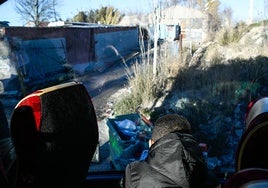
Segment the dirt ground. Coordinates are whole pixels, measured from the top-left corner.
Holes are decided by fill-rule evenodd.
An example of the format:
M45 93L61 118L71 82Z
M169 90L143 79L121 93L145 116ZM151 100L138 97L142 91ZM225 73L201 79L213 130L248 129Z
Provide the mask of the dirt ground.
M78 79L79 81L83 82L89 93L92 98L92 102L93 102L98 120L99 132L99 161L92 163L89 172L96 171L106 171L113 170L110 164L110 160L109 155L110 155L109 146L109 132L108 127L106 123L107 118L112 115L112 106L114 103L113 96L117 94L122 89L126 87L127 81L126 73L124 65L119 62L106 70L107 71L90 73Z

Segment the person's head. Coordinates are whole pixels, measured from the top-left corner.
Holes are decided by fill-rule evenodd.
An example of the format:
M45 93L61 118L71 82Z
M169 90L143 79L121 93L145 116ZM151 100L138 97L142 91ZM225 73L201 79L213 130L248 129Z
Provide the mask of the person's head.
M161 138L165 135L169 133L179 131L187 133L190 133L191 131L191 126L188 120L184 117L180 115L176 114L167 114L157 119L155 123L154 122L154 127L152 133L149 145L151 145L156 141Z

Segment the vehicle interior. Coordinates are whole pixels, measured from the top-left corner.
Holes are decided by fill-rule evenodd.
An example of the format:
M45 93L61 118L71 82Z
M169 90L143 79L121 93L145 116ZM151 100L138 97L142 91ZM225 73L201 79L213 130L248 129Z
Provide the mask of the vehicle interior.
M10 127L11 129L10 135L7 129L7 121L2 107L1 114L3 118L1 122L5 122L5 126L1 126L2 133L5 133L1 140L1 147L12 141L16 155L7 172L0 175L4 180L8 180L11 187L46 187L54 185L68 187L123 187L123 182L124 170L119 170L92 172L88 171L98 148L99 132L95 111L90 96L82 83L76 82L69 82L38 90L30 94L21 100L16 106L12 114ZM267 184L267 165L264 159L260 153L262 143L266 143L267 133L267 119L264 115L268 112L262 108L268 98L261 98L250 108L249 113L254 113L250 110L258 111L251 122L257 125L251 125L252 129L248 129L243 136L237 151L236 168L236 173L232 174L226 181L218 175L219 179L224 187L247 187L260 186L265 187ZM114 169L122 169L125 167L123 161L112 160L120 166L113 165ZM11 160L12 151L9 151L9 156L2 156L2 160ZM125 143L131 138L125 138L121 136L120 141ZM130 151L139 151L139 149L126 151L131 156ZM145 148L141 146L136 148L143 148L140 152ZM118 149L124 145L115 147ZM125 148L121 148L121 154Z

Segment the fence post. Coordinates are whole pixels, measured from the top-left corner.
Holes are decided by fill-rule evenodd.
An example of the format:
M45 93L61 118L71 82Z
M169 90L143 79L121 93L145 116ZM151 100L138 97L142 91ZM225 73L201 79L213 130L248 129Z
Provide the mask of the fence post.
M179 47L180 59L180 63L183 63L183 56L182 43L182 39L183 37L182 36L184 35L180 34L179 39Z

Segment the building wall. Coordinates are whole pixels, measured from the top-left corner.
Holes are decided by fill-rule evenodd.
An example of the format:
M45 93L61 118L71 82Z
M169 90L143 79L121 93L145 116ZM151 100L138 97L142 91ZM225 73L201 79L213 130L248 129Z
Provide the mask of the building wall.
M131 29L133 30L119 31L112 32L106 33L99 33L95 35L95 40L96 46L95 44L96 52L96 57L97 61L112 62L116 61L130 54L139 49L138 36L138 31L136 28L135 30Z
M4 36L11 39L10 40L10 41L19 40L33 40L42 39L61 38L65 38L66 42L66 53L67 61L71 64L73 64L83 62L88 62L90 57L88 54L89 54L92 49L90 49L91 44L93 41L89 39L91 39L92 31L91 29L75 28L68 28L58 27L48 28L16 27L7 27L4 32Z
M100 61L110 62L112 57L109 50L104 50L109 46L113 46L120 55L125 56L129 52L136 49L138 44L138 27L103 27L99 28L95 27L48 27L44 28L14 27L8 27L4 29L4 37L20 40L31 40L42 39L61 38L65 38L66 42L66 53L67 61L72 65L91 62L92 63Z

